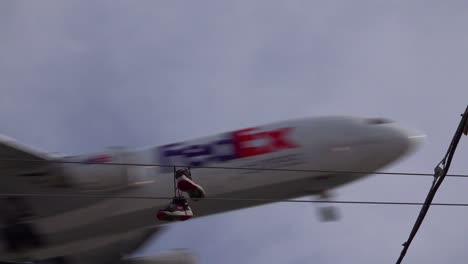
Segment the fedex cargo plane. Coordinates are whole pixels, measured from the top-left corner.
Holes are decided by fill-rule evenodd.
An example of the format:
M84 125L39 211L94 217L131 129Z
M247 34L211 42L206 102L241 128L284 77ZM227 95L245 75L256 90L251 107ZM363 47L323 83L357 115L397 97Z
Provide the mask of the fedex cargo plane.
M75 156L63 156L49 155L5 137L0 142L1 193L11 195L3 197L2 215L4 232L1 238L0 261L38 260L77 263L133 262L122 257L132 252L164 227L171 224L168 219L174 220L190 211L190 215L182 220L256 206L279 200L314 195L325 197L338 187L369 176L372 172L383 168L412 152L421 142L422 134L387 119L332 116L296 119L231 131L207 137L140 149L113 148L97 153ZM185 205L172 201L175 190L179 199L185 200ZM174 165L177 170L183 168L175 180ZM339 172L358 171L363 173L348 174ZM158 218L161 212L167 219Z

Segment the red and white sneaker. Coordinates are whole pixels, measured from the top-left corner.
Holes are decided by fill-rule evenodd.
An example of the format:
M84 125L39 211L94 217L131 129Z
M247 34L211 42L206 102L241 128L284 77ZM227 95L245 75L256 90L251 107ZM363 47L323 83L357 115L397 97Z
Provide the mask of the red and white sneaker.
M165 208L161 210L157 213L157 218L162 221L184 221L189 219L193 217L193 213L191 209L188 205L188 203L186 199L182 198L174 198L172 202Z
M205 192L201 186L195 183L192 179L190 171L187 169L180 169L176 171L176 185L179 190L188 193L191 199L196 201L201 199L205 197Z

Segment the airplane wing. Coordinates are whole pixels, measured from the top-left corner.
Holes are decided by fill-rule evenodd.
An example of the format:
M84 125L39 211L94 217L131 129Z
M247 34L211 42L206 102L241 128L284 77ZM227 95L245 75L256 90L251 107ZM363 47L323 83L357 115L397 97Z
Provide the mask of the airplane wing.
M54 174L55 164L47 162L58 158L36 149L22 144L11 138L4 136L0 136L0 263L24 263L25 260L32 259L41 263L62 263L63 258L67 263L112 264L124 261L124 256L131 253L146 242L151 237L164 231L166 226L156 222L154 217L155 209L151 208L121 215L113 215L113 209L120 204L103 198L68 197L63 199L54 197L29 196L29 194L65 195L81 193L71 188L48 185L50 175ZM100 195L120 195L111 191ZM101 213L108 211L108 216L103 218ZM101 212L98 218L96 212Z
M102 264L131 263L130 259L125 261L125 256L130 254L148 241L151 237L164 231L165 227L153 226L111 236L104 237L97 239L91 239L88 241L76 241L76 243L68 243L62 246L47 244L41 249L22 254L14 254L0 250L0 264L7 263L11 264L28 263L39 263L43 264L54 263L62 263L66 264L77 263ZM32 258L34 262L23 262L29 258ZM69 241L74 241L70 236Z

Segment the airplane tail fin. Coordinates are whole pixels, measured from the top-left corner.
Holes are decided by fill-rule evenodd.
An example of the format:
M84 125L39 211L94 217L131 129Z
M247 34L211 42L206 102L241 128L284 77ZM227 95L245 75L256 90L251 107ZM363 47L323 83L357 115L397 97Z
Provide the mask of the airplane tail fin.
M46 153L37 149L33 147L22 144L18 142L14 139L4 135L0 135L0 159L23 159L42 160L46 160L50 158Z
M12 169L17 175L26 176L41 176L36 173L43 174L44 172L44 168L48 165L42 161L47 161L55 158L51 155L45 152L18 142L14 139L0 134L0 169Z

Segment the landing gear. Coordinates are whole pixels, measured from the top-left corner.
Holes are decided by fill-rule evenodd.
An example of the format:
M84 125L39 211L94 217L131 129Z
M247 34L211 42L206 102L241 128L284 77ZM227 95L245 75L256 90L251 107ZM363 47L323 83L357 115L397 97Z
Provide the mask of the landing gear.
M320 221L325 222L332 222L337 221L341 218L339 212L338 207L334 206L326 205L328 206L320 205L318 209L318 212ZM328 200L332 197L332 193L324 192L320 194L319 199L320 200Z
M192 200L197 201L205 197L205 192L202 187L194 182L191 175L190 169L185 168L177 170L174 166L174 197L172 201L166 208L159 210L157 214L157 218L162 221L185 221L193 217L193 213L190 207L189 207L187 199L183 196L182 192L186 192Z
M323 222L328 222L337 221L340 219L339 212L337 208L333 206L325 206L320 208L319 207L319 212L320 220Z

